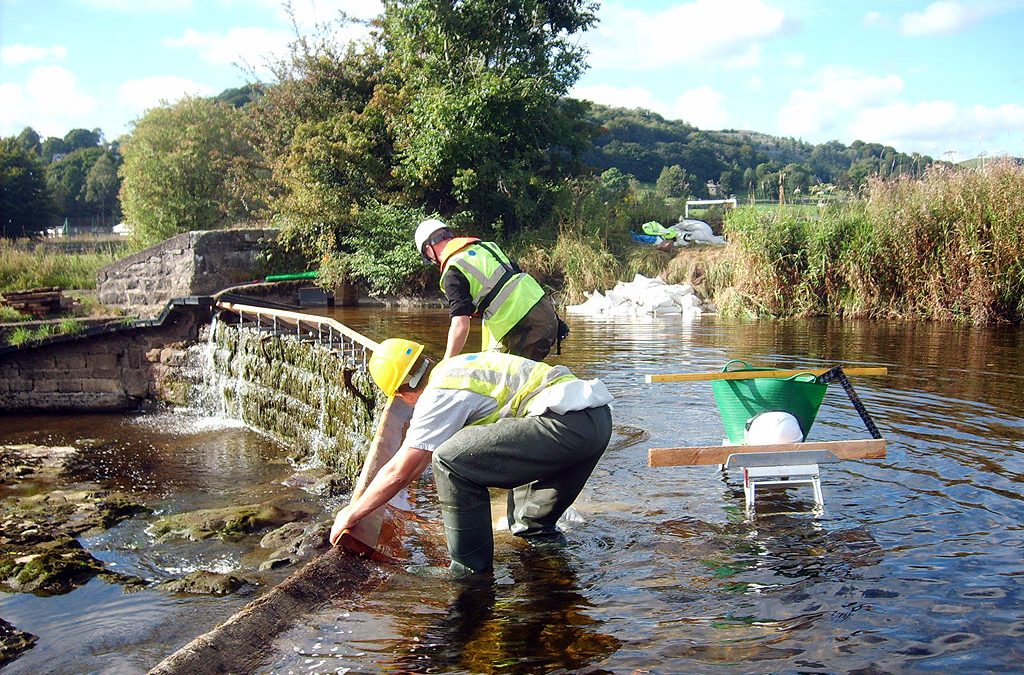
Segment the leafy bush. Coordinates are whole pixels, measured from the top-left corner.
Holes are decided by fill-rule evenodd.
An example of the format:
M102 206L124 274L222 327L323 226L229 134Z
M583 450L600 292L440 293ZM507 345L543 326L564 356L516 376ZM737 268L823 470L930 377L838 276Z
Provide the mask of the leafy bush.
M366 208L354 208L338 242L321 260L320 277L323 284L334 285L347 278L362 282L373 295L394 294L407 290L412 280L427 269L415 250L413 233L418 223L427 217L423 211L403 206L371 202Z

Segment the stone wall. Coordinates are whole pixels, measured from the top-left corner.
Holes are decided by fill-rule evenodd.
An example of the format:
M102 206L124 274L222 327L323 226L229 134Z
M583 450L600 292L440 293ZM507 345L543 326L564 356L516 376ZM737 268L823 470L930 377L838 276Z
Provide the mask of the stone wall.
M196 340L200 326L209 321L210 308L191 305L175 305L158 326L145 323L116 325L109 329L59 339L35 346L0 353L0 414L34 411L57 412L67 411L80 412L108 411L134 409L149 398L173 398L174 392L168 390L167 373L181 364L186 346Z
M260 256L276 239L277 231L270 229L239 229L235 230L198 231L184 233L104 267L97 272L97 298L102 304L125 308L140 314L154 314L174 297L211 295L223 289L263 277L265 272Z
M213 337L200 344L190 356L196 367L178 370L177 374L186 378L200 375L202 382L191 382L191 390L200 392L207 400L199 402L194 395L189 405L206 408L209 413L241 420L248 426L268 433L293 448L291 459L300 464L323 465L353 481L358 474L372 435L375 416L384 403L383 398L365 370L346 367L342 360L324 346L215 321L212 325ZM179 386L167 380L165 387L171 391Z

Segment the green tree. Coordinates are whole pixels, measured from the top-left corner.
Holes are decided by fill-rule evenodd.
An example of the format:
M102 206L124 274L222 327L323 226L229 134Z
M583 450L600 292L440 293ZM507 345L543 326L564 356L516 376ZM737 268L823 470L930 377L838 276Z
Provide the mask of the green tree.
M43 166L38 158L24 149L16 138L5 138L0 141L0 235L10 238L28 236L42 232L51 225L52 213L52 202L45 178Z
M677 165L663 167L663 168L656 182L655 190L658 195L662 197L685 198L689 195L691 182L695 178L688 174L681 166Z
M575 120L582 108L562 105L561 100L585 69L584 53L574 36L596 23L596 4L585 0L469 0L455 4L447 0L387 0L381 22L381 43L402 82L398 97L407 103L389 123L394 133L397 174L407 188L420 194L428 209L445 213L471 211L479 224L500 223L505 234L546 216L536 205L548 204L556 182L570 173L585 141Z
M93 146L74 150L46 167L46 179L53 197L58 217L80 217L92 215L91 207L86 201L86 179L91 168L104 153L102 148Z
M65 154L70 151L66 142L61 138L51 136L46 138L41 145L41 149L42 159L45 164L52 162L56 156Z
M629 194L632 184L635 179L631 174L626 173L615 167L613 167L603 172L600 176L600 184L602 195L605 201L612 202L622 201Z
M719 191L721 196L726 198L734 195L737 191L737 176L735 171L730 170L726 170L721 173L719 179Z
M133 130L122 144L123 163L120 169L122 208L140 244L153 244L181 232L219 228L240 220L248 220L260 207L260 195L245 195L249 186L248 175L259 163L246 135L242 113L228 105L208 99L188 97L175 104L152 109L136 122Z
M42 146L39 134L32 127L25 127L17 138L19 146L27 152L38 157L41 155Z
M100 145L102 141L102 131L99 129L88 130L79 128L70 130L64 137L65 148L64 152L73 152L76 150L88 148L94 148Z
M120 187L120 180L117 173L117 164L111 152L106 152L99 156L87 174L85 184L85 201L95 209L103 221L107 221L110 217L118 215L118 194Z

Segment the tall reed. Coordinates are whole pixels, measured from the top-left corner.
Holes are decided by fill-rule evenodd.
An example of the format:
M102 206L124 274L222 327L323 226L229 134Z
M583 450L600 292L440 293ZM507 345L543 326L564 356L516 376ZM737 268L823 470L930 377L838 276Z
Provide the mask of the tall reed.
M811 214L780 209L772 211L736 210L725 224L735 262L734 292L747 313L774 316L822 314L968 321L977 323L1024 320L1024 167L1004 160L974 170L935 166L922 178L870 179L864 197L846 205L823 208Z

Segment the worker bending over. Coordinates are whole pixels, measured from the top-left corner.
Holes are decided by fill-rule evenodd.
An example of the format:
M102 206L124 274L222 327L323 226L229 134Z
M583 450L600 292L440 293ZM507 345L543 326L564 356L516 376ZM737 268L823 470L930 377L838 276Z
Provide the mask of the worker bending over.
M610 394L601 380L580 381L564 366L552 366L510 354L486 352L464 354L443 360L434 367L417 402L401 449L379 471L358 499L338 513L330 534L331 544L337 544L342 533L396 495L432 464L451 561L449 572L455 576L492 571L493 539L489 488L508 489L507 518L512 533L534 543L564 543L564 537L556 527L557 520L575 500L608 445L611 432ZM375 382L391 398L403 385L416 387L423 374L422 345L401 338L385 340L369 359L369 370Z
M471 315L482 316L482 351L492 350L511 353L539 361L544 359L565 334L552 302L535 279L523 271L492 242L484 242L475 237L456 237L441 220L429 219L420 223L414 235L416 247L426 261L437 264L441 270L441 289L449 303L451 320L445 354L445 358L461 353L468 337Z

